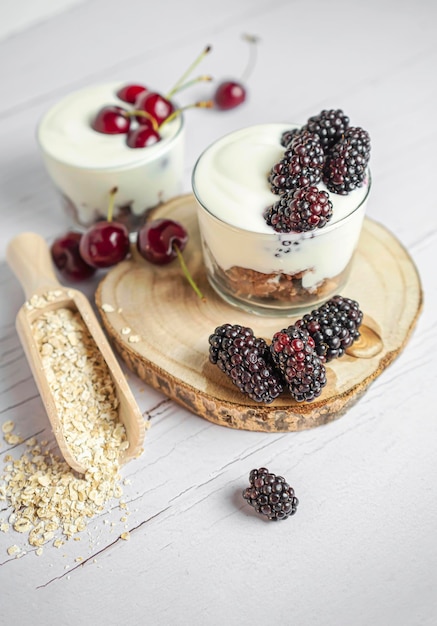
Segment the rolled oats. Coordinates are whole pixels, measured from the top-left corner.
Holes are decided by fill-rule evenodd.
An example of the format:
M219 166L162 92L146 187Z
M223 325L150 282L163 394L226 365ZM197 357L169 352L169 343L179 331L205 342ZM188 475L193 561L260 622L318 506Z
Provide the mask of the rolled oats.
M38 548L37 554L41 554L42 546L52 541L55 548L61 547L65 542L56 533L72 538L86 529L87 521L102 513L114 498L119 500L122 495L119 470L119 454L129 446L125 429L118 419L118 401L109 370L79 314L67 308L44 312L31 324L40 352L43 366L60 417L65 438L73 454L86 469L85 474L79 476L65 461L50 450L47 441L39 441L34 437L26 441L25 451L16 460L9 454L5 456L5 464L0 480L0 497L13 509L7 522L0 523L0 531L7 532L11 528L20 533L28 533L28 543ZM48 296L36 296L27 302L28 308L42 309L48 302L62 295L62 291L54 291ZM20 443L24 440L17 434L13 434L14 422L8 421L2 427L4 440L10 444ZM9 546L8 555L21 556L24 552L17 546Z

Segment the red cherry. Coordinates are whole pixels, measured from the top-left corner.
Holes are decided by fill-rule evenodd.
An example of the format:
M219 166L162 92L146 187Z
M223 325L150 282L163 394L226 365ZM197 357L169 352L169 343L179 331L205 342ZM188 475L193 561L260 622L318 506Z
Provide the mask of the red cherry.
M146 87L136 84L129 84L120 88L115 94L122 100L128 103L133 104L135 103L137 98L140 94L148 91Z
M77 281L84 280L90 277L95 273L96 269L85 262L81 256L79 250L80 241L82 237L81 233L75 232L67 232L66 234L56 239L52 244L50 249L53 262L58 270L63 276L72 281Z
M106 106L99 110L92 123L92 128L100 133L109 134L122 134L128 132L130 125L130 118L127 114L127 111L121 107L110 105L111 106Z
M246 98L246 90L241 84L235 81L225 81L218 86L214 96L214 100L218 108L224 110L228 110L236 107L242 104Z
M163 121L169 117L169 116L174 110L173 104L168 100L156 92L148 92L139 95L135 103L135 109L145 111L155 119L158 125L162 124ZM142 125L147 118L141 116L137 116L138 123Z
M184 227L179 223L169 219L157 219L146 223L138 232L137 243L137 248L139 252L145 259L154 264L159 265L167 264L174 260L178 255L176 249L177 247L181 253L186 246L188 239L188 234Z
M160 141L161 138L159 134L153 127L149 120L149 125L145 125L144 123L128 133L127 141L127 145L131 148L140 148L147 147L151 146Z
M97 268L104 268L112 266L125 259L130 250L129 235L127 227L123 224L110 221L100 221L93 225L83 234L79 248L82 258L90 265Z

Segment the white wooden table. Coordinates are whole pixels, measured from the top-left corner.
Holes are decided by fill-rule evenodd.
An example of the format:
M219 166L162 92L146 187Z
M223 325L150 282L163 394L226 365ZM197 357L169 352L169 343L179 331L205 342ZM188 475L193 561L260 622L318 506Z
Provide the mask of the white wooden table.
M118 79L140 81L165 91L206 44L214 46L202 69L218 79L242 73L248 52L240 34L247 32L260 36L258 62L248 84L249 98L245 106L226 113L197 111L187 115L186 192L190 191L190 172L197 156L215 137L251 123L274 121L302 122L323 108L342 108L372 135L373 188L368 214L391 230L407 248L420 271L426 302L413 336L400 356L341 419L318 429L294 433L271 434L236 431L211 424L181 408L126 372L141 409L151 422L142 457L123 468L125 498L132 513L124 524L118 506L92 521L80 539L56 549L49 542L40 556L15 532L0 533L0 624L202 625L282 623L303 626L430 626L437 623L437 508L434 490L437 473L437 424L434 397L437 380L436 274L437 210L435 183L437 131L436 114L437 84L436 3L431 0L400 2L396 0L308 0L223 0L213 3L197 0L152 2L101 0L56 3L22 0L15 10L2 8L0 51L1 369L0 421L14 420L21 435L52 439L43 407L14 328L14 318L23 301L22 289L3 259L7 241L22 230L34 230L50 241L68 227L38 153L35 138L36 123L46 109L68 92L95 82ZM296 517L277 524L265 523L251 512L241 497L250 469L264 465L288 478L301 501ZM26 553L17 559L6 552L13 543ZM21 453L1 442L0 464L7 453ZM6 521L11 512L0 501L0 520ZM207 87L197 87L192 97L204 95ZM83 288L92 297L95 283ZM129 529L130 542L118 538Z

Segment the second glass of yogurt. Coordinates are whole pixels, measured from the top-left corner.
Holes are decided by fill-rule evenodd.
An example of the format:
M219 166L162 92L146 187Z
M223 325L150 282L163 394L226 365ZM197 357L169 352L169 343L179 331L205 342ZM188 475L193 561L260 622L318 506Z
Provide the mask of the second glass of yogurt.
M360 235L370 188L370 173L362 185L346 195L328 193L334 209L332 218L324 228L298 233L277 233L269 226L263 216L266 209L278 200L278 196L271 192L268 177L271 167L283 157L284 149L280 142L282 134L294 126L274 123L253 126L236 131L219 139L202 153L193 169L192 184L198 207L198 219L204 259L208 280L217 293L228 303L253 313L271 316L293 314L310 309L340 292L347 280ZM317 188L328 191L323 183L318 183Z
M49 110L40 121L37 131L37 138L47 170L60 195L63 206L74 223L85 228L97 221L107 217L109 193L115 186L118 190L115 199L114 220L124 222L131 231L138 228L149 210L181 192L184 168L184 122L182 114L163 126L160 142L144 148L130 148L126 143L126 134L103 134L92 129L92 120L102 107L108 105L127 106L115 95L123 83L118 82L91 86L68 95Z

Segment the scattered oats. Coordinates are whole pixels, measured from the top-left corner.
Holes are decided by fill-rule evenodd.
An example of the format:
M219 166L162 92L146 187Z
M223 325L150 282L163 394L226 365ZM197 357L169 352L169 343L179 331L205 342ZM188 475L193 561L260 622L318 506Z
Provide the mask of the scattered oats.
M7 434L12 432L13 431L15 427L15 423L11 420L10 420L3 423L2 428L3 433Z
M67 580L70 580L71 578L70 574L69 576L68 574L66 577Z
M117 310L118 313L121 314L123 310L120 306Z
M102 309L103 311L108 313L116 311L112 305L105 303L103 304L102 305Z
M121 500L122 494L119 455L128 445L125 427L118 421L118 400L108 367L79 314L67 308L41 312L31 326L41 355L42 364L58 411L61 417L63 432L73 453L86 469L82 476L71 469L65 461L50 450L48 442L32 437L26 441L26 449L17 460L11 455L5 455L6 464L0 477L0 497L12 510L7 522L1 522L0 531L6 532L12 527L15 531L28 534L28 541L40 554L43 545L50 542L56 549L64 545L64 538L54 536L58 533L69 539L80 540L77 534L85 530L88 522L111 506L111 499ZM10 443L21 443L24 439L12 433L14 426L13 421L3 424L3 438ZM40 309L58 295L54 292L46 297L38 296L29 299L28 307ZM25 552L12 545L7 553L22 556Z
M21 533L25 533L30 532L30 531L33 527L33 526L29 519L23 518L19 518L13 525L13 529L17 532Z
M126 516L122 516L120 519L120 520L122 523L127 522L127 518Z
M41 556L43 553L43 548L41 547L39 548L35 551L35 553L37 556Z
M6 433L4 436L5 441L10 445L16 445L22 443L23 441L22 437L18 435L11 433Z
M121 330L121 334L123 335L127 335L131 332L131 328L129 327L123 327Z
M130 335L128 339L128 342L131 343L136 343L140 342L141 338L139 335Z
M72 539L74 539L74 541L80 541L81 539L81 537L80 536L76 536Z
M123 481L124 486L125 485L129 485L131 484L131 480L127 478L126 477Z
M123 532L120 536L122 540L128 541L130 539L130 535L129 531L125 531L127 532Z
M80 556L75 558L75 562L78 562L79 563L83 561L83 557Z

